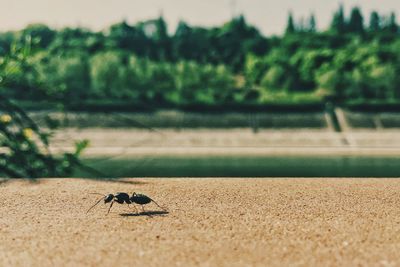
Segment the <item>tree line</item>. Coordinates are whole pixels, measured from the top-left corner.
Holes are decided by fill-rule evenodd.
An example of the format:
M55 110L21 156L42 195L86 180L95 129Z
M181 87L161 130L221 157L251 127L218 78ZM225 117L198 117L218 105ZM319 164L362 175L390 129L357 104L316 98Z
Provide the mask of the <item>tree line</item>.
M56 30L41 24L30 25L20 31L0 33L0 59L29 43L31 47L29 60L22 66L10 60L4 68L8 80L5 95L11 98L34 101L49 100L70 102L107 100L116 101L126 101L133 104L143 103L176 105L197 104L232 104L253 103L257 104L322 102L328 99L341 102L350 101L368 101L372 100L395 101L400 98L400 48L399 27L394 13L387 15L371 12L369 23L365 22L361 9L354 7L347 17L341 5L333 16L329 29L319 30L316 17L312 15L307 19L297 20L289 13L285 35L264 37L258 29L247 22L244 16L239 16L219 27L207 28L191 26L181 21L173 34L169 34L167 24L162 17L132 25L125 21L113 25L104 31L96 32L82 28L67 28Z

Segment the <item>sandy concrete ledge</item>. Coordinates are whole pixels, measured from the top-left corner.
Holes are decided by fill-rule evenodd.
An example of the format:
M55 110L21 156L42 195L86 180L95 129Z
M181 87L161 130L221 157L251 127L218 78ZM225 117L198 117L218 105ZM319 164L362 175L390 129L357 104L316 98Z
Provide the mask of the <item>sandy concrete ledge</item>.
M19 181L0 182L0 266L252 266L400 266L400 179L394 179L128 179L117 182L71 179L46 179L34 183ZM169 214L137 215L126 206L117 205L106 217L107 207L102 204L90 214L85 213L98 197L89 192L109 193L118 191L141 192L153 197L158 203L168 208ZM148 206L147 211L158 211L157 206Z

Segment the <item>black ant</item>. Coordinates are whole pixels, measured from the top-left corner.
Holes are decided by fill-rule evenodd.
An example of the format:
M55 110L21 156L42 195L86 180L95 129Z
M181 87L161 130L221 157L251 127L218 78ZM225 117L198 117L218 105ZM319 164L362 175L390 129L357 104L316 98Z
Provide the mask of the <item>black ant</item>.
M126 203L130 207L129 205L135 203L141 205L143 212L145 212L144 207L144 205L154 202L158 207L164 211L166 210L162 207L152 199L146 195L133 193L131 197L126 193L120 192L119 192L114 195L114 194L103 195L98 193L91 193L94 194L102 195L102 196L92 207L91 206L87 212L87 213L93 208L97 205L98 205L103 199L105 204L112 202L111 203L107 213L108 215L114 203L122 204ZM135 209L137 214L137 208L133 205Z

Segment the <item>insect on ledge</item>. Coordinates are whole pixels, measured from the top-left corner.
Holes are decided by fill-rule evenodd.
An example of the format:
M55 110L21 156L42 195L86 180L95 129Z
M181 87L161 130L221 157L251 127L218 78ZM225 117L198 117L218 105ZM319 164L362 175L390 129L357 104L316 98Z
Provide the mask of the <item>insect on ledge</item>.
M134 204L137 204L141 206L142 210L145 214L145 211L144 206L151 203L152 202L165 212L167 211L166 209L162 207L155 201L151 198L143 194L137 194L135 191L130 197L128 193L120 192L119 192L115 194L111 194L103 195L99 193L90 193L92 194L101 195L102 197L98 200L97 200L95 204L88 209L86 213L88 213L103 200L105 205L106 204L111 203L108 209L107 214L108 215L114 203L123 204L127 204L129 208L130 207L133 206L135 210L136 214L138 211Z

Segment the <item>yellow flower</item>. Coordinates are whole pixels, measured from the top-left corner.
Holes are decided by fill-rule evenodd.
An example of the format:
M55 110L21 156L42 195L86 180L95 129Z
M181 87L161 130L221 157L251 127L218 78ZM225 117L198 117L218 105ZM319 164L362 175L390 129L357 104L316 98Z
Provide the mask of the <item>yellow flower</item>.
M4 114L0 116L0 122L4 123L8 123L11 122L12 118L11 116L7 114Z
M29 128L25 128L23 131L23 135L28 139L31 139L32 138L34 134L33 130Z

